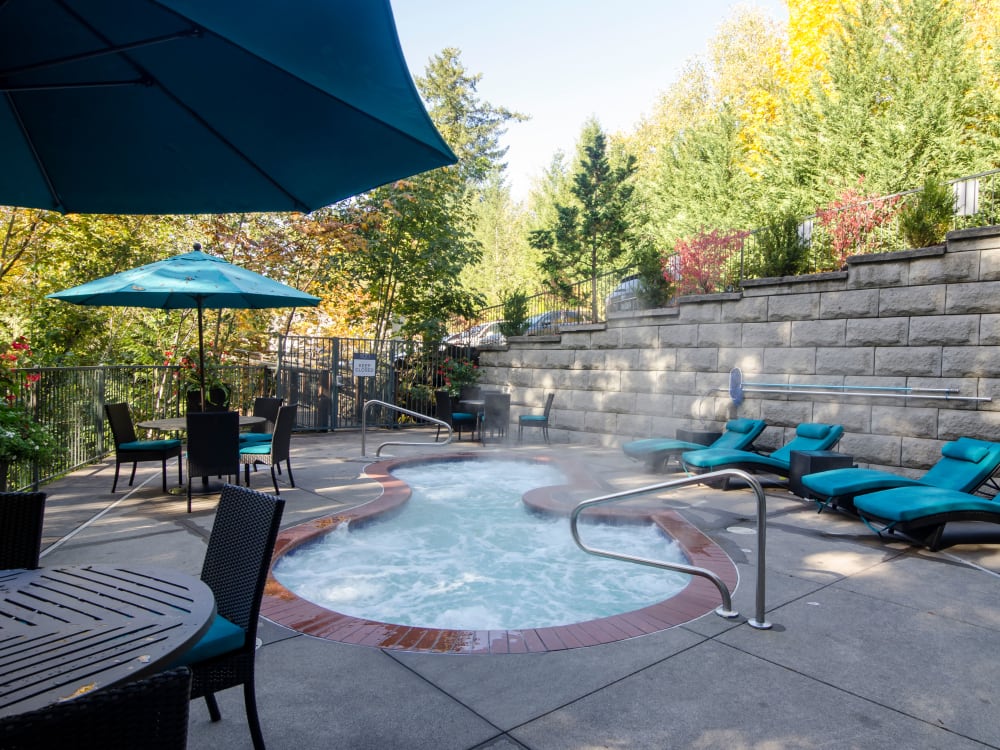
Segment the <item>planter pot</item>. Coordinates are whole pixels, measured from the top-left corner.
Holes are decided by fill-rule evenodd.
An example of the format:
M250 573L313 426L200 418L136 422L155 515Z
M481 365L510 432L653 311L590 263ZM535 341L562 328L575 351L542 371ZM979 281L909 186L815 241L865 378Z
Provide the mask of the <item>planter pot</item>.
M206 395L205 411L223 411L228 410L230 389L221 387L211 387L206 390ZM201 406L200 390L187 391L187 412L198 412L202 411Z

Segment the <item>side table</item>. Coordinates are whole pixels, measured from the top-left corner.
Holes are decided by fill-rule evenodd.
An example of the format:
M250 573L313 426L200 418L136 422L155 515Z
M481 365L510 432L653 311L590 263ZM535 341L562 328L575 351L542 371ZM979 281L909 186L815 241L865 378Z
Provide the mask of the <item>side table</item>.
M687 429L679 428L675 431L676 440L708 446L720 437L722 433L718 431Z
M805 475L834 469L854 467L854 460L853 456L833 451L791 451L790 456L790 465L788 481L789 490L795 495L805 498L809 497L808 490L801 484L801 477Z

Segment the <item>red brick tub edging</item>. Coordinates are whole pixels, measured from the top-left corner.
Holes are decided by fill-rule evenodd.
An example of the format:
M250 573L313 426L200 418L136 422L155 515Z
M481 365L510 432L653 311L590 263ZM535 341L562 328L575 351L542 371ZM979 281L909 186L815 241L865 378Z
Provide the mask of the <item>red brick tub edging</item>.
M696 576L680 592L669 599L638 610L569 625L515 630L456 630L392 624L363 619L339 613L300 598L277 581L269 571L260 615L280 625L311 636L345 643L389 649L462 654L536 653L609 643L663 630L708 614L720 605L719 593L710 581ZM393 469L403 464L483 459L477 454L455 454L443 457L389 460L367 466L364 473L382 484L383 492L378 499L336 515L319 518L279 532L271 567L281 556L346 522L362 523L400 508L410 497L410 487L390 474ZM616 514L611 507L602 509L601 516L610 519L649 519L660 525L681 546L691 565L712 570L733 590L739 578L734 563L718 545L674 511L637 511L634 507ZM603 494L602 487L585 476L578 466L546 458L510 457L515 459L553 462L570 480L568 485L534 489L525 495L525 502L540 512L568 514L577 500L570 499L574 491L588 490L591 496Z

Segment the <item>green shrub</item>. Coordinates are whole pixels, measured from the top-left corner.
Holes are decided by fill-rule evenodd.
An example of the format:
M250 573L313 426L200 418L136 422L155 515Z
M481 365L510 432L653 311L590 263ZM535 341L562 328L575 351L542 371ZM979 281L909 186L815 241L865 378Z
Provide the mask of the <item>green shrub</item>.
M809 262L809 245L801 236L799 230L799 220L794 212L786 212L771 217L756 234L756 241L759 258L755 269L758 275L765 278L798 275L808 270Z
M652 248L647 248L637 252L635 256L636 266L640 281L638 291L639 304L641 309L652 309L668 305L672 299L674 283L664 274L664 261L659 252Z
M501 333L506 337L523 335L529 326L528 319L528 297L523 291L517 290L503 297L503 320L499 327Z
M942 243L951 225L954 212L955 196L950 186L934 177L929 177L925 180L922 190L907 201L900 214L900 229L909 248L922 248Z

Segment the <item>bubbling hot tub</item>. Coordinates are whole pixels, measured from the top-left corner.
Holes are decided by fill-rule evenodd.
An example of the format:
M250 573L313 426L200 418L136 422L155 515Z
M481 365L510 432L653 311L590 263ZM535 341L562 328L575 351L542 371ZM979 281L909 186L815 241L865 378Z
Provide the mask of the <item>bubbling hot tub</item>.
M367 473L383 483L383 497L341 516L320 519L282 532L262 609L263 616L299 631L334 640L390 648L470 653L547 651L610 642L661 630L710 612L717 603L706 593L703 579L587 555L573 543L566 516L573 505L565 499L587 484L576 467L545 460L451 456L444 458L385 461L368 468ZM634 511L585 526L583 535L586 542L640 556L709 567L735 584L735 567L723 552L675 513Z

